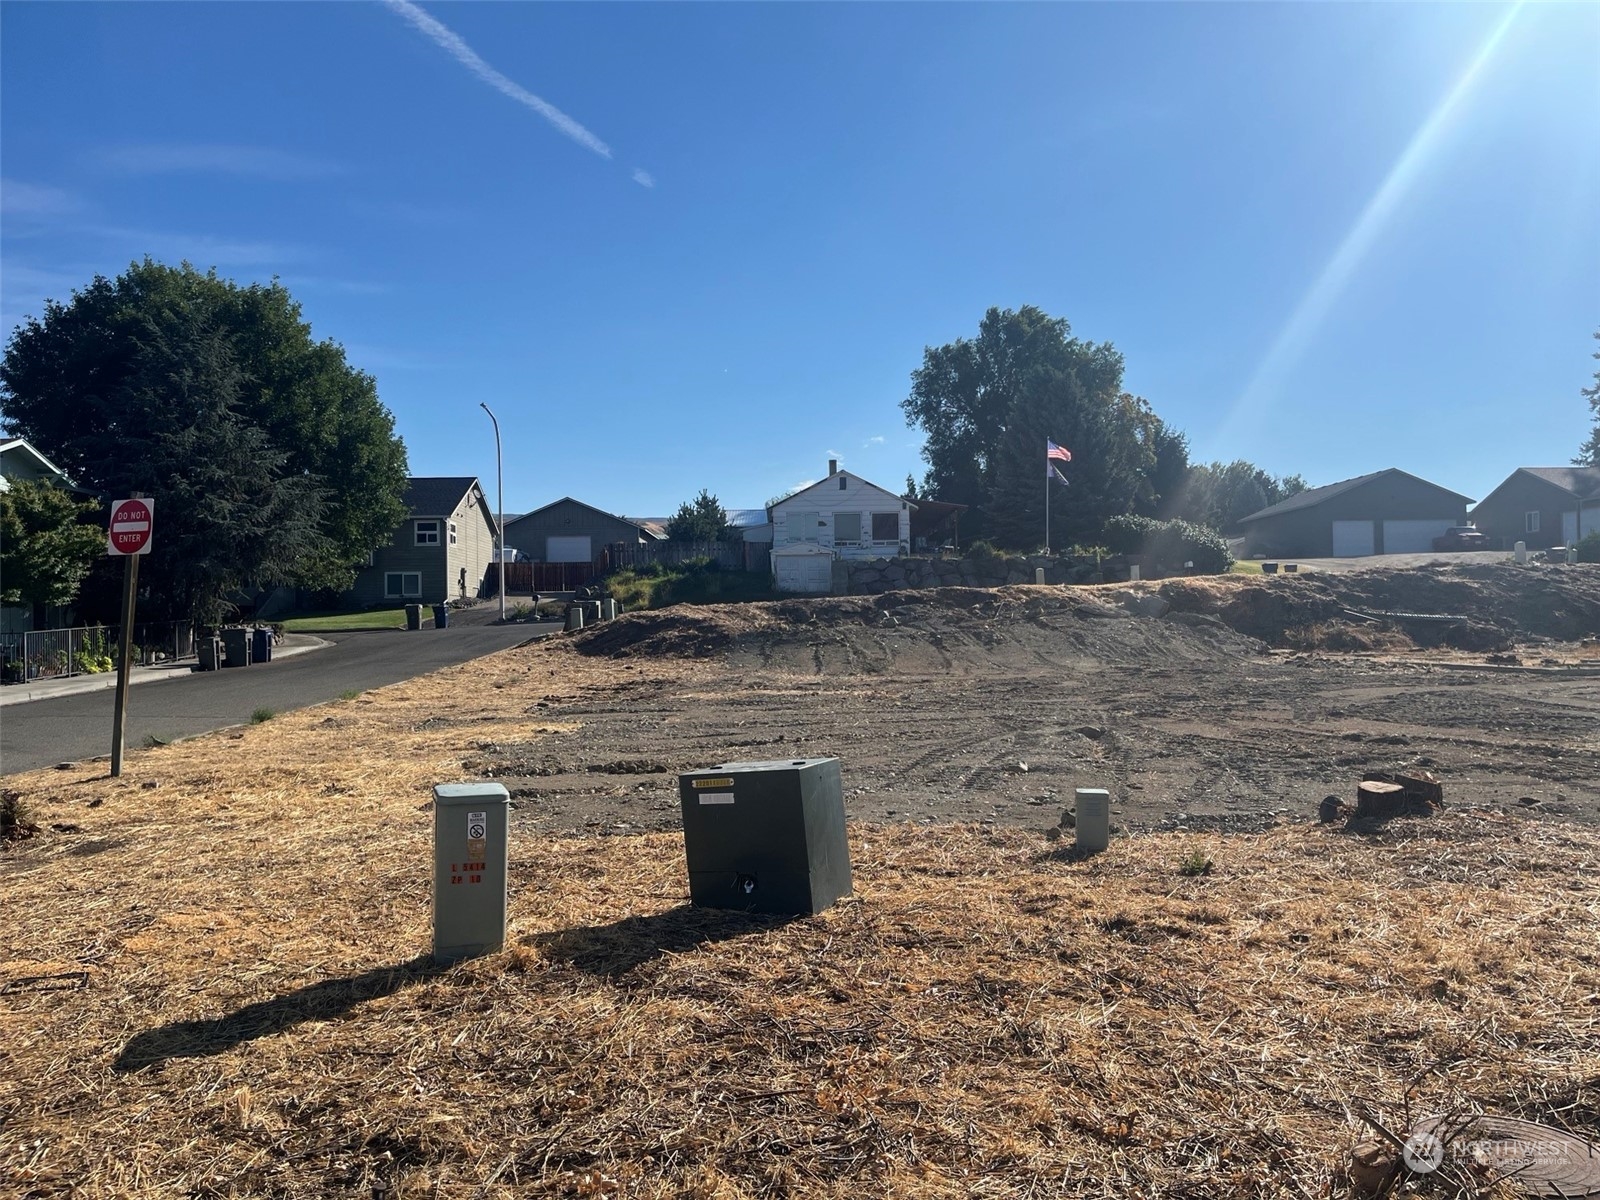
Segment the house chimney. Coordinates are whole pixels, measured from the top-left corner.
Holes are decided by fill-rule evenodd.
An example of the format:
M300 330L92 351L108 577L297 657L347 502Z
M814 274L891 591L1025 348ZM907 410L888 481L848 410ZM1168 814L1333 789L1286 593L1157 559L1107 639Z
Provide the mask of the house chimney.
M831 477L837 474L838 466L837 459L828 459L828 475Z

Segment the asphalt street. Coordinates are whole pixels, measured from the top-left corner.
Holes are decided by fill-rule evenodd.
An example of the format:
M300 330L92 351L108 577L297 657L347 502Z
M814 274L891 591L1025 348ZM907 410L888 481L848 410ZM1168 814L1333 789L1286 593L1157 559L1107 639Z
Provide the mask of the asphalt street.
M153 737L165 741L247 722L258 708L282 712L336 699L345 693L383 686L521 644L529 638L561 629L558 624L458 627L445 630L353 632L320 635L335 645L314 652L245 668L190 674L129 689L126 745L134 751ZM0 707L0 773L8 774L69 761L81 761L109 754L115 690L104 690Z

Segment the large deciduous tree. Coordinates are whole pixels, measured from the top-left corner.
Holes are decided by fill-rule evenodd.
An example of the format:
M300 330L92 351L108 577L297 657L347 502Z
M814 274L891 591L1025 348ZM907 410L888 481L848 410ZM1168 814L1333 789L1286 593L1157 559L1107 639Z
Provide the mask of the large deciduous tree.
M1589 438L1580 446L1578 456L1574 461L1576 465L1600 466L1600 370L1596 370L1594 377L1594 382L1592 386L1582 389L1581 393L1588 402L1594 422ZM1595 339L1600 340L1600 329L1594 333ZM1600 361L1600 350L1592 356Z
M231 591L248 584L292 583L310 588L341 588L405 515L406 452L370 375L352 368L335 342L314 340L298 305L280 284L240 286L187 265L169 267L145 259L114 280L97 277L67 303L47 302L42 318L30 318L13 333L0 364L0 419L8 431L25 436L82 485L112 499L140 491L156 500L157 527L153 553L141 567L141 580L152 600L151 614L215 621Z
M1043 542L1047 437L1071 448L1070 486L1051 496L1053 540L1060 545L1093 538L1107 517L1158 503L1156 478L1173 475L1182 437L1166 429L1144 400L1122 391L1123 357L1110 345L1073 338L1068 322L1028 305L1016 310L989 309L980 323L977 337L926 349L922 366L912 373L912 391L901 403L909 423L925 432L923 455L928 464L922 494L969 505L973 511L963 518L963 530L1021 549Z
M0 602L33 606L36 617L44 606L72 604L94 565L106 552L105 532L100 520L102 506L92 501L81 501L68 491L41 481L15 480L0 495Z

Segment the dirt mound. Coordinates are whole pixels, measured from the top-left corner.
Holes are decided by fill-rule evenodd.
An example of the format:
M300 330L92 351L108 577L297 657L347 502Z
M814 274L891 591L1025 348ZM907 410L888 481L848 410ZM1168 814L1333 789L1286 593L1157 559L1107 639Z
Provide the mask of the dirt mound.
M737 605L682 607L627 615L571 639L573 647L584 655L623 658L639 655L686 657L725 655L737 663L815 674L987 672L1006 665L1074 667L1109 661L1130 664L1203 660L1259 654L1264 647L1206 613L1182 613L1163 623L1136 619L1122 601L1137 598L1125 590L1016 586L996 589L948 588L891 592L869 597L832 597Z
M1592 567L1520 567L1510 564L1474 564L1363 571L1358 573L1260 577L1228 576L1169 580L1159 585L1159 593L1178 611L1211 615L1238 632L1281 646L1303 644L1309 629L1316 626L1367 624L1400 632L1420 646L1444 645L1472 651L1499 650L1514 640L1534 638L1575 641L1600 631L1600 570ZM1455 622L1417 620L1417 615L1461 617ZM1383 618L1396 612L1413 616Z

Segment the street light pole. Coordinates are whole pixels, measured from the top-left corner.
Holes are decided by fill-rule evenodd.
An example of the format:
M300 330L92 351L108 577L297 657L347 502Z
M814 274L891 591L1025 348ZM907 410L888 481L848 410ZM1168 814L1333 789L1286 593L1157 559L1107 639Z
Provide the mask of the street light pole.
M497 419L486 403L480 401L480 405L489 416L494 428L497 458L497 488L498 496L497 529L497 555L499 575L499 620L504 623L506 616L506 594L503 498L503 465L500 434Z

